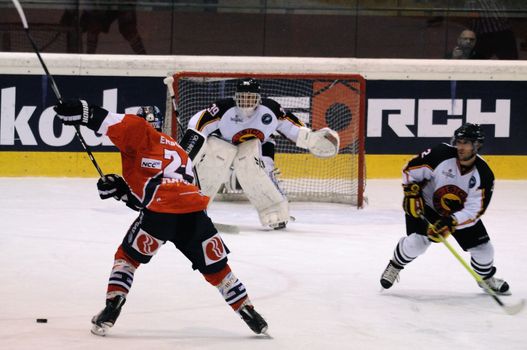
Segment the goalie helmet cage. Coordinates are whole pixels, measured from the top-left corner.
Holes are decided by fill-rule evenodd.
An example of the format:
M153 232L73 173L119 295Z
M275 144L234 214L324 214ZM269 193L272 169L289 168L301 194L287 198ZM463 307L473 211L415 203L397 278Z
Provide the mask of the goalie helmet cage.
M364 145L365 113L365 81L362 76L353 74L303 74L184 72L177 72L172 75L173 80L174 100L170 103L170 92L167 101L167 113L172 116L165 125L167 130L175 139L180 140L191 117L218 99L233 97L238 79L249 77L258 79L262 88L262 96L275 100L286 110L292 112L314 131L326 126L338 132L341 140L339 154L335 157L327 159L316 158L307 151L299 148L292 142L277 134L275 139L276 143L275 165L280 171L279 180L290 201L306 201L344 203L354 205L359 208L363 207L365 183ZM237 200L246 199L242 191L229 189L233 186L222 186L216 200Z

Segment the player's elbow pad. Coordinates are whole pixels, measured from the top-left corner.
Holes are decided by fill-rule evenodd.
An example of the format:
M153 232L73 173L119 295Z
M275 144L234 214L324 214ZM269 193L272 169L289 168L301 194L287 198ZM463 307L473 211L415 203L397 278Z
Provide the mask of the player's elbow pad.
M199 158L204 151L204 147L206 139L205 136L198 131L194 129L187 129L180 143L181 147L186 151L192 161L199 160Z
M322 158L327 158L335 156L338 153L340 141L338 133L328 128L323 128L316 131L312 131L308 128L303 127L299 130L298 139L297 137L296 145L301 148L308 149L314 156Z

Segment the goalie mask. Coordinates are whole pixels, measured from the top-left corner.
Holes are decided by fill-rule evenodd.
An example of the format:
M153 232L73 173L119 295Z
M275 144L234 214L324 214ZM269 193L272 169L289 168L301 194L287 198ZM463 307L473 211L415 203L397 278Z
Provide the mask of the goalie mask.
M251 116L256 109L261 103L260 86L259 82L252 78L246 78L241 80L237 83L235 95L235 99L236 105L240 113L242 118L247 118Z
M485 135L479 124L465 123L455 131L451 143L455 146L457 140L463 139L472 142L474 149L476 153L481 149L485 140Z
M162 131L163 121L163 116L157 106L143 106L138 109L138 110L136 114L146 120L152 127L158 131Z

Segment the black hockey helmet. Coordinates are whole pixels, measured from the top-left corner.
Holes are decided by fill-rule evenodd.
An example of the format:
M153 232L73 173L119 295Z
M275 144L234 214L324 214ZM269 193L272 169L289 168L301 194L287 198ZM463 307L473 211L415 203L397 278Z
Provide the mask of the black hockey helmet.
M248 92L260 94L261 90L261 88L260 84L256 79L252 78L244 78L239 80L236 86L236 92Z
M261 87L259 83L256 79L250 78L245 78L239 80L236 86L235 98L236 105L242 113L242 117L246 117L250 116L255 109L260 105L261 101L261 94L260 96Z
M477 153L483 146L485 139L485 135L480 125L478 124L466 123L462 125L462 126L455 130L454 135L452 139L452 145L455 145L457 140L463 139L466 140L471 141L474 146L474 153Z
M465 123L454 132L453 142L459 139L464 139L469 140L473 142L478 142L481 144L483 144L485 140L485 135L479 124Z
M161 113L159 108L156 106L143 106L138 109L136 114L146 120L152 127L158 131L162 131L164 117Z

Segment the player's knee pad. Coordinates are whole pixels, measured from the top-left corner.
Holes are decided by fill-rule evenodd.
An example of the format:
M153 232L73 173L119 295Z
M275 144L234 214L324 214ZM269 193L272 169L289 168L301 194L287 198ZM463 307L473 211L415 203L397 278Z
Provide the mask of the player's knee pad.
M122 243L122 247L124 252L133 259L140 263L147 264L165 242L151 235L142 229L140 225L140 217L134 223L129 230Z
M415 233L405 237L401 241L401 247L402 251L405 255L409 257L414 258L424 253L431 244L431 243L426 236L420 235Z
M228 260L227 256L229 252L223 241L217 232L215 235L205 240L201 243L203 255L203 261L194 262L194 268L198 269L202 274L213 274L218 272L225 268L227 264Z
M254 139L238 145L238 152L233 163L237 178L244 192L249 200L255 207L259 214L261 223L267 226L271 226L289 220L289 212L287 200L266 172L265 165L261 158L260 147L260 140Z
M209 197L210 197L210 202L212 202L220 187L227 179L230 173L230 168L237 151L237 147L227 142L216 137L209 137L207 141L207 147L203 157L196 165L196 171L202 193Z

